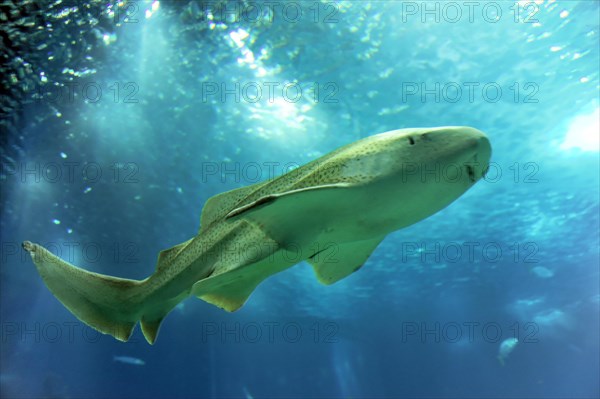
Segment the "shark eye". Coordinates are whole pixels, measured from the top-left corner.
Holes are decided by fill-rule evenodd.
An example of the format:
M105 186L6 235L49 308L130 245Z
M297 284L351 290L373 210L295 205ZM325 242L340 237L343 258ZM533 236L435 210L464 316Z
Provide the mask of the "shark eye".
M414 145L415 143L415 141L413 137L412 136L408 136L408 140L410 144L410 145Z

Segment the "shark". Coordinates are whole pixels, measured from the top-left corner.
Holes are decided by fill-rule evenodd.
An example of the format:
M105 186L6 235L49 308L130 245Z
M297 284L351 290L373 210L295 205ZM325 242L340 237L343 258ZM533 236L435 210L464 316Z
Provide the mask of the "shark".
M188 240L159 253L155 272L143 280L126 279L87 271L59 258L41 245L26 241L21 245L30 255L40 276L51 293L78 319L102 333L111 335L121 341L128 341L138 321L146 341L153 345L164 317L187 297L194 296L230 312L240 309L262 281L303 261L310 263L319 281L329 286L359 270L386 235L424 219L445 208L483 178L489 166L491 147L488 137L476 128L461 126L445 127L400 129L370 136L351 143L278 177L210 197L202 209L199 232Z

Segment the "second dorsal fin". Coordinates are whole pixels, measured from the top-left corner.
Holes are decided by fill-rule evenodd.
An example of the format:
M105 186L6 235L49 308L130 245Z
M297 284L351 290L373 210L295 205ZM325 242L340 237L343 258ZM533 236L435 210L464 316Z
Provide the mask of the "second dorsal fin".
M193 240L193 238L186 241L171 248L161 251L158 256L157 265L157 271L162 269L166 267L171 264L173 260L181 251L183 249Z

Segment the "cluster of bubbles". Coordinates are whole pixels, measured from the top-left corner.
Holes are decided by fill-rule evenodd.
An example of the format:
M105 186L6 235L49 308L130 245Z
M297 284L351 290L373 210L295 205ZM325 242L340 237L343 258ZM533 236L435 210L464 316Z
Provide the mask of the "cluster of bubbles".
M5 0L0 3L0 33L1 47L0 80L2 89L0 93L0 119L2 158L5 162L10 147L19 147L18 136L24 122L22 116L23 107L94 74L101 69L107 46L117 40L120 29L134 18L143 20L142 3L137 1L61 0L42 2ZM208 19L203 10L198 7L198 1L161 2L161 12L167 13L178 20L179 33L189 39L200 39L203 31L219 26L234 25L236 21L221 21L220 18L227 18L226 14L222 16L218 13ZM36 112L36 116L42 119L63 113L60 104L47 101L37 101L42 108ZM212 7L219 8L227 1L210 1Z

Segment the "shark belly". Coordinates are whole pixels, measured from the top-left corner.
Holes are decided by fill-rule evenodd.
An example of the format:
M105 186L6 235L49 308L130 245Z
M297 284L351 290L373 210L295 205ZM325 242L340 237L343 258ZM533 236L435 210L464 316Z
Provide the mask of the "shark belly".
M279 199L263 207L244 213L244 218L260 226L266 234L283 247L292 249L301 248L305 258L311 257L310 248L316 244L331 242L341 243L367 239L381 235L381 228L373 224L370 229L365 229L371 213L367 199L368 193L367 187L335 187L303 192Z

